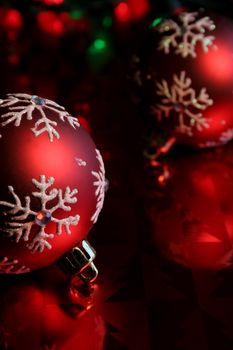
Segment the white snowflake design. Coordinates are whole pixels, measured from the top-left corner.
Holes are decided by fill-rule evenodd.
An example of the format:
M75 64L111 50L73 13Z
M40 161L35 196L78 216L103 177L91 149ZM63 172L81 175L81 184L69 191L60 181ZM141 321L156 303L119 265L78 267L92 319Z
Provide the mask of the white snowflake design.
M55 136L58 140L60 136L56 128L58 124L56 120L52 120L46 115L46 111L51 111L56 112L59 119L63 122L67 121L71 127L75 129L80 126L78 120L70 115L65 109L65 108L50 100L39 97L34 95L33 96L26 94L17 93L13 94L8 94L6 99L0 99L0 107L8 107L9 110L10 111L0 116L0 120L4 120L0 122L0 126L3 127L13 122L16 127L20 126L24 116L27 120L33 120L34 116L33 115L36 110L39 114L39 117L36 117L36 121L33 128L31 129L35 136L37 137L46 132L52 143Z
M13 187L9 185L9 191L13 197L14 201L12 203L4 201L0 201L0 205L7 207L9 210L4 212L8 221L4 222L4 227L1 227L0 230L9 236L15 238L16 243L21 240L28 241L33 226L37 224L38 230L31 242L26 246L33 252L43 252L44 248L51 249L52 246L48 239L54 239L54 234L46 232L46 225L49 221L56 223L56 234L61 235L64 229L67 235L71 234L70 226L76 226L80 219L80 215L70 216L60 219L53 216L58 209L67 212L71 211L71 206L68 204L73 204L77 202L76 194L79 193L77 189L71 190L69 186L64 190L55 188L50 189L56 180L52 177L47 178L42 174L39 181L32 179L32 182L38 191L32 192L32 196L40 201L40 211L38 212L31 209L31 196L25 196L25 205L23 205L19 197L15 192ZM48 202L57 200L57 204L52 207L48 208Z
M178 118L179 124L176 129L178 132L188 134L186 135L193 136L192 130L195 126L198 131L202 131L204 128L208 128L209 126L206 119L203 115L202 111L213 104L213 100L211 99L206 91L206 87L201 89L198 96L195 91L191 86L192 82L190 78L186 77L186 72L182 71L179 76L174 73L173 80L174 82L171 87L169 87L167 81L163 80L160 82L156 82L157 89L156 94L161 97L161 103L151 107L151 112L157 116L158 120L162 119L163 115L166 117L170 117L170 113L173 112L177 114ZM189 124L187 125L186 121L187 117L189 120Z
M97 187L96 188L95 194L97 198L97 201L96 210L91 219L92 222L95 223L97 222L99 215L103 207L104 201L105 196L106 186L105 169L102 157L99 151L99 150L96 149L96 157L99 161L100 169L98 172L92 170L92 174L96 179L93 184Z
M172 47L175 49L175 54L180 54L183 58L190 56L194 58L197 56L196 50L196 46L198 42L200 43L202 48L204 52L208 52L209 48L217 49L217 46L213 44L215 37L211 35L205 35L206 30L211 31L215 30L216 27L213 21L207 16L199 19L197 19L200 13L196 12L191 13L181 13L179 16L180 25L171 19L164 20L157 28L158 32L163 34L168 33L160 40L159 44L158 49L164 51L167 55Z
M26 273L30 271L30 269L23 265L20 265L17 259L10 259L7 257L1 257L0 260L0 274L6 273L7 274L17 274Z

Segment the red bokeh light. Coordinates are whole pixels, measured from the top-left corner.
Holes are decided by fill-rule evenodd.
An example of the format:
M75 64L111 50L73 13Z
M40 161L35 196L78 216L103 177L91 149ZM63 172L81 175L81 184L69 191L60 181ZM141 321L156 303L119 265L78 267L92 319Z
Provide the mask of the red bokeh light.
M128 22L130 19L130 10L128 4L124 2L120 2L115 8L115 15L118 21L123 22Z
M144 16L148 12L149 8L148 0L128 0L128 4L130 8L131 17L136 20L139 19Z
M18 30L22 25L22 17L19 11L14 9L9 9L5 12L4 17L2 20L2 24L6 29L11 30Z
M51 11L45 11L39 13L37 18L40 29L45 32L54 35L62 35L64 31L64 25L60 17L53 12Z
M44 0L44 4L47 5L60 5L64 3L64 0Z

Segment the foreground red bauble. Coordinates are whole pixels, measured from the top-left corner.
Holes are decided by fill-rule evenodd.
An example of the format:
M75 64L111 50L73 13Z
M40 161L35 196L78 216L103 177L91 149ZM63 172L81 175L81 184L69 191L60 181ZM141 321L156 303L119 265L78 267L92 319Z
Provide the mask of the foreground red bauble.
M233 21L218 15L201 10L196 12L182 12L166 19L157 18L151 26L149 39L145 43L139 56L135 58L137 68L134 78L142 93L142 102L146 111L150 116L150 120L154 120L156 128L160 127L170 137L175 137L178 143L191 145L197 147L210 147L226 143L233 138L233 100L232 96L233 78L233 43L232 39Z
M54 102L43 98L26 94L8 94L5 99L0 100L0 150L1 154L0 163L1 174L0 187L0 273L22 273L51 264L84 238L92 226L96 222L103 205L105 189L105 173L103 161L90 136L80 125L77 118L72 117L65 109Z

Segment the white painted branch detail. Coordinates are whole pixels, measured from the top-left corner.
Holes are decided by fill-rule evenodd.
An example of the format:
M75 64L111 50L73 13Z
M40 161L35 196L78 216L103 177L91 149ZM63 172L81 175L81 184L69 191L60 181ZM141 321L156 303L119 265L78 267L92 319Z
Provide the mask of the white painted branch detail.
M94 185L96 188L95 194L97 198L97 201L96 210L91 219L92 222L95 223L97 222L99 215L103 207L104 201L105 196L106 186L105 169L103 160L99 150L96 149L96 157L99 163L100 168L98 172L92 170L92 174L95 178Z
M197 51L196 53L197 43L200 43L201 47L204 52L208 52L210 47L217 50L217 46L214 44L215 36L211 35L206 35L206 31L214 31L216 27L214 23L208 16L198 19L199 13L197 12L193 12L191 13L181 13L178 17L178 23L171 19L164 20L156 29L159 33L164 35L159 43L158 50L164 51L165 54L169 54L173 47L175 54L180 55L184 58L190 56L194 58L197 57Z
M57 121L60 120L63 122L67 122L74 129L80 126L78 119L71 116L65 109L65 108L50 100L46 99L33 95L33 96L26 94L14 93L16 94L8 94L6 99L0 99L0 107L8 107L9 111L7 113L0 115L0 126L4 127L9 124L13 123L16 128L20 126L24 118L28 120L36 119L34 126L31 130L34 134L36 138L37 137L44 133L47 133L50 141L53 142L54 138L60 139L60 135L57 129L58 124ZM58 118L55 120L51 119L51 115L50 111L55 112ZM38 112L35 116L34 112Z
M30 271L30 269L23 265L20 265L17 259L10 259L7 257L1 257L0 260L0 274L18 274L25 273Z
M78 189L71 190L68 186L65 190L54 188L50 189L56 180L52 177L47 178L42 174L39 181L32 179L32 182L38 191L32 192L32 197L26 195L24 199L25 203L24 205L12 186L7 187L13 198L13 202L4 201L0 201L0 205L9 209L4 212L7 221L4 223L4 227L1 227L0 230L9 236L14 238L17 243L21 240L29 241L32 227L37 224L36 219L38 212L31 209L31 202L33 197L38 199L40 203L40 209L39 213L48 213L50 217L50 221L56 224L56 234L60 236L64 230L67 235L71 234L70 226L76 226L80 219L80 215L70 216L61 219L54 217L55 213L58 209L67 212L71 211L71 204L75 204L77 201L77 197ZM54 238L54 233L50 233L46 232L46 225L38 225L38 229L36 234L27 247L34 252L43 252L45 248L51 249L53 245L48 241ZM57 204L52 207L48 205L52 200L54 204L54 200L57 200Z
M151 112L156 116L159 121L164 117L169 118L172 114L178 117L178 124L176 128L176 131L192 136L193 134L193 127L200 131L210 126L203 114L204 110L213 104L213 100L209 96L205 88L202 88L198 94L191 86L192 82L190 78L186 77L186 72L182 71L179 76L174 73L173 79L173 83L169 88L168 82L164 79L160 82L156 82L157 89L156 94L161 97L161 102L151 107Z

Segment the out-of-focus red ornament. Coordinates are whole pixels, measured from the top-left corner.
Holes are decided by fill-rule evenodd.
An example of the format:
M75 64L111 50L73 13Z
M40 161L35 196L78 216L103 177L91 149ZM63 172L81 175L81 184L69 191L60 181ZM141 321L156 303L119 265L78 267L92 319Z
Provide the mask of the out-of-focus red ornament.
M7 31L17 31L21 28L22 24L22 17L19 11L15 9L9 8L11 9L6 8L2 8L0 11L1 25Z
M137 70L134 75L137 85L141 88L143 97L142 102L153 120L167 133L169 137L176 137L178 143L192 145L196 147L210 147L226 143L233 138L233 100L232 96L233 76L233 43L232 38L233 22L227 18L201 10L197 12L181 12L168 19L157 18L153 23L150 29L150 39L144 45L141 56L135 57L137 61Z
M151 238L152 246L160 250L162 256L166 257L173 261L192 268L211 269L216 269L222 267L232 266L233 262L233 206L232 202L233 192L232 180L233 168L232 143L225 147L196 153L190 153L169 162L173 175L170 180L169 187L164 190L163 196L152 199L150 192L150 199L147 207L149 215Z
M128 4L124 2L120 2L116 7L114 12L116 17L119 22L128 22L130 19L130 10Z
M105 173L103 161L100 153L96 148L90 136L80 125L77 118L72 117L65 109L54 102L47 99L26 94L8 94L5 99L0 100L0 147L1 157L0 161L1 175L0 202L0 273L21 273L46 266L55 261L72 248L85 237L92 226L97 220L103 205L105 190Z

